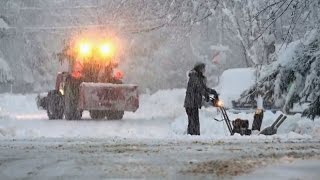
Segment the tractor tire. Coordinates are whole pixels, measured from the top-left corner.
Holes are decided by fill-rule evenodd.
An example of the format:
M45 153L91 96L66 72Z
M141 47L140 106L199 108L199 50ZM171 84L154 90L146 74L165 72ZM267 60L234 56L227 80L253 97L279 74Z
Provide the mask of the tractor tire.
M73 81L72 77L67 77L66 82L64 89L65 99L64 103L65 103L64 113L65 115L65 119L70 120L80 120L82 116L82 111L78 110L79 92L79 87L80 83L76 82Z
M107 115L107 119L110 120L121 120L122 119L124 115L124 111L108 111L106 117Z
M90 117L93 119L104 119L106 115L106 112L105 111L93 110L91 111L90 112Z
M47 104L46 106L48 118L51 120L58 119L63 119L64 109L64 104L63 97L59 91L53 90L51 92L50 90L47 96Z

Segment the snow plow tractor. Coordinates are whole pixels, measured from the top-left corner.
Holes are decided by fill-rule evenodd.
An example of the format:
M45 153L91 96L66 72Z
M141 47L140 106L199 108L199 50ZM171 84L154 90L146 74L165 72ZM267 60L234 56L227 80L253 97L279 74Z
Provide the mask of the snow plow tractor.
M102 119L106 118L112 120L117 120L122 119L125 111L135 112L139 106L138 86L133 84L123 84L122 80L123 74L120 70L117 70L118 63L117 58L117 47L107 38L101 37L87 38L77 38L70 41L59 55L59 59L61 63L66 62L68 70L57 74L55 89L50 91L44 96L39 95L37 98L37 104L39 108L47 110L48 119L63 119L63 117L68 120L78 120L82 118L82 114L85 110L89 111L91 119Z

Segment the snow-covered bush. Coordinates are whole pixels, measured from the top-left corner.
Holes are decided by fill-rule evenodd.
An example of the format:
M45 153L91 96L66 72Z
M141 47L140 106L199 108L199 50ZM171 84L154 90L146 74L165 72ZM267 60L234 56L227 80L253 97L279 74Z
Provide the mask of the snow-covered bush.
M244 92L239 100L241 102L251 102L254 98L257 90L264 92L264 101L266 106L279 108L283 108L283 111L288 112L290 108L292 108L294 103L311 103L310 108L306 110L304 114L313 118L317 115L320 115L319 111L320 79L320 40L319 31L316 30L311 32L307 40L302 40L296 41L290 44L287 49L279 54L279 58L278 61L264 67L262 74L264 74L254 86Z

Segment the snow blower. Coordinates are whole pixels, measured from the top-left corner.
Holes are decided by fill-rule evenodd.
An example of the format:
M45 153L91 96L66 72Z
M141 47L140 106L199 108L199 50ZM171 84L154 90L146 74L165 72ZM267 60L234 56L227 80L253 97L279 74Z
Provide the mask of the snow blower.
M281 114L271 126L266 128L261 131L260 130L262 124L263 116L263 110L257 109L254 115L254 120L252 125L252 129L249 129L249 121L238 118L237 118L233 121L230 120L227 113L222 101L217 98L210 98L211 101L214 107L218 108L221 112L224 119L220 120L215 118L216 121L220 122L224 121L226 124L228 129L231 136L237 133L241 135L251 135L253 130L257 130L261 132L258 134L269 135L273 135L277 133L277 130L287 117L286 115Z

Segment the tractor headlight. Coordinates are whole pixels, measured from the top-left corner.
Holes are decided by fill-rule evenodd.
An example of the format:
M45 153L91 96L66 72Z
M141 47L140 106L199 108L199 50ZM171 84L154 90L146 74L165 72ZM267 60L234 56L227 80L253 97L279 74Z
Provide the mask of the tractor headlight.
M102 44L99 49L100 53L101 56L105 58L108 57L112 56L114 52L113 53L114 49L113 46L111 44L107 43L103 44Z
M84 57L88 57L89 56L92 54L92 45L89 43L81 43L79 47L79 52L80 56Z

